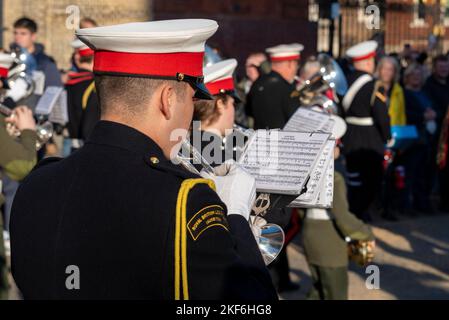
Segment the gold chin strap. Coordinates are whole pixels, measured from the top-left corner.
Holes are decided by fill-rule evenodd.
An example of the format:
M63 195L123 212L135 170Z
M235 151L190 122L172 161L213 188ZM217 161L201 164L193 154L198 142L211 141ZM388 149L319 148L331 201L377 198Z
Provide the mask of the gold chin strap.
M175 273L174 277L175 281L174 285L175 291L175 300L181 300L181 287L183 300L189 300L187 265L187 234L186 211L188 195L190 191L198 184L205 184L215 191L215 185L213 181L208 179L187 179L182 182L177 198L175 230L175 250L174 254L175 268Z
M86 89L84 93L83 92L82 101L82 108L84 111L87 107L88 100L91 94L95 89L95 82L92 82Z

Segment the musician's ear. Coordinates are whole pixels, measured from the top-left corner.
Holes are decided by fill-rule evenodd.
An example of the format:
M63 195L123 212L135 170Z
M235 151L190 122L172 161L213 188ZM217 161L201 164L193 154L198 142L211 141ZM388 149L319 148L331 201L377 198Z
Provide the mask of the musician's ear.
M220 113L226 109L226 107L225 98L223 97L218 97L220 98L215 98L217 99L216 101L217 109Z
M161 90L159 105L159 108L166 120L170 120L172 117L173 110L172 108L172 104L176 97L173 86L169 84L163 84Z

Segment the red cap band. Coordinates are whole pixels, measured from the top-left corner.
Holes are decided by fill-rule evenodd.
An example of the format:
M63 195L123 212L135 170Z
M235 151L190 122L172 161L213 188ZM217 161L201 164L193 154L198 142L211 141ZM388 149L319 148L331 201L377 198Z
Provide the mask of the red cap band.
M300 55L298 54L296 55L287 56L281 57L271 57L271 61L275 62L288 61L294 60L298 60L300 59Z
M206 87L211 94L215 95L219 94L221 90L228 91L234 90L234 83L233 78L225 78L227 79L219 80L214 82L210 82L206 84Z
M376 52L374 52L376 51L372 52L366 55L357 57L355 57L351 60L354 62L360 61L371 58L376 56Z
M89 48L84 48L86 49L79 49L77 50L80 56L90 56L94 55L95 51Z
M182 73L188 75L197 77L203 75L203 62L204 52L163 53L129 53L106 51L95 51L94 64L94 71L99 72L120 73L133 75L152 76L160 76L175 77L177 73Z
M0 77L3 78L7 78L9 69L7 68L0 67Z

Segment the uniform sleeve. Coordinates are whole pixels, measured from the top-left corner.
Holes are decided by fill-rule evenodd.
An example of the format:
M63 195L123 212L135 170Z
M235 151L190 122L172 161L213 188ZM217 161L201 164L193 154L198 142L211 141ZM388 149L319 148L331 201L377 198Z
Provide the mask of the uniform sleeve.
M351 238L353 240L371 240L375 238L369 226L365 224L360 220L355 217L349 210L349 205L348 207L346 188L344 179L340 173L335 172L334 185L334 200L333 205L332 212L335 218L335 222L340 232L342 232L343 236Z
M214 191L204 184L196 186L188 195L187 214L187 243L188 261L187 266L188 288L191 299L273 300L278 299L269 273L264 263L251 230L248 223L243 217L236 215L226 216L226 208Z
M373 92L372 103L372 111L374 122L378 129L381 134L382 138L385 143L391 138L390 121L388 110L386 103L386 98L384 90L382 87L376 88L375 86L375 91Z
M29 173L36 163L36 135L35 131L29 130L23 130L18 140L13 139L7 132L3 121L0 125L0 166L9 177L14 180L19 181L21 180Z

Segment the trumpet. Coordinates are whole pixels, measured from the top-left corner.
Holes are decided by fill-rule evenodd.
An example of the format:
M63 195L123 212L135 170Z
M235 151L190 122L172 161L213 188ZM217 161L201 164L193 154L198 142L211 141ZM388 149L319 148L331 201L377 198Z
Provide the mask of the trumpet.
M252 208L253 215L250 217L249 222L263 259L266 265L268 265L276 259L283 247L285 239L284 233L282 229L279 225L268 223L262 217L267 210L270 204L270 199L268 194L259 194ZM208 163L197 149L190 143L189 138L186 138L181 144L181 149L176 158L177 162L179 163L192 173L200 174L197 168L192 164L192 160L200 164L203 169L210 174L214 174L212 166ZM188 151L189 156L186 156L181 153L183 149Z
M53 135L53 126L50 121L45 120L43 117L37 117L36 126L36 132L37 136L36 145L36 150L40 150L44 144L48 142L48 141ZM8 123L7 128L8 133L13 137L19 137L21 133L19 129L13 125ZM3 105L0 103L0 114L5 115L3 116L9 117L14 116L14 111Z

